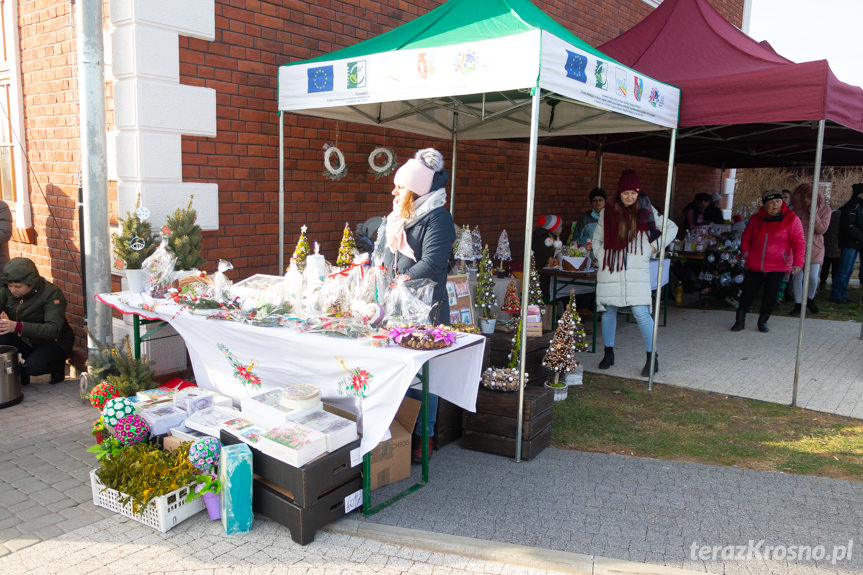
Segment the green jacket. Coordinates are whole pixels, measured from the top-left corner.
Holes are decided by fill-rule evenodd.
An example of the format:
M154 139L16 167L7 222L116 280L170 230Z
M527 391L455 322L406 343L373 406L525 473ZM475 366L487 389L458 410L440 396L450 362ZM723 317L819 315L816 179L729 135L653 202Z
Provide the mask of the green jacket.
M21 339L35 347L54 341L59 344L67 355L71 353L74 342L74 334L65 317L67 302L61 290L40 276L34 263L27 258L19 257L11 260L4 266L0 278L0 311L4 311L10 320L22 323ZM26 284L32 286L32 290L19 299L14 297L7 287L10 282Z

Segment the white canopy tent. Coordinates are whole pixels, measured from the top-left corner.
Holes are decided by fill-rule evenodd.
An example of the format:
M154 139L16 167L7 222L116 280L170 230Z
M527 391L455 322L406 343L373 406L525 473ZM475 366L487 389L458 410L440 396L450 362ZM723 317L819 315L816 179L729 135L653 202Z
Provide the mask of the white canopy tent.
M284 111L389 128L453 140L452 185L455 192L456 146L459 139L530 138L525 225L524 262L530 262L538 136L592 134L670 130L671 136L664 213L668 213L680 97L678 88L654 80L603 55L553 20L528 0L450 0L429 13L377 37L320 57L281 66L278 73L278 100L280 127L279 263L284 266ZM526 320L529 273L522 278L522 321ZM522 408L518 410L516 460L520 460ZM523 401L524 373L521 369L520 405ZM523 333L521 365L525 363L526 347ZM665 261L661 250L659 263L661 275Z

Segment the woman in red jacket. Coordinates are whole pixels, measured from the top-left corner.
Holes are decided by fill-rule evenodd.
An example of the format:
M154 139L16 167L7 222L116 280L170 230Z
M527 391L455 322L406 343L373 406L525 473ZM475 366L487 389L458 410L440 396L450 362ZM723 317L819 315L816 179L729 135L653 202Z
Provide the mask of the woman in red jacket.
M763 284L764 288L757 326L760 332L768 332L767 322L776 304L779 287L786 273L790 271L796 275L803 269L805 255L805 240L800 219L784 204L781 191L769 189L762 196L762 206L756 214L751 217L743 233L741 241L741 252L745 258L744 266L745 270L743 286L735 321L731 331L742 331L745 326L745 318L756 294Z

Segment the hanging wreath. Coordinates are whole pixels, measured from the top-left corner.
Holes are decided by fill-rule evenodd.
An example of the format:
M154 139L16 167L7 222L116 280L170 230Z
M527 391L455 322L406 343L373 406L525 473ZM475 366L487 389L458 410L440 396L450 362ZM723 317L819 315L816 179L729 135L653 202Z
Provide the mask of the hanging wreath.
M377 147L368 155L368 163L370 167L370 172L375 174L376 179L390 175L394 169L398 166L395 154L391 148L385 147ZM376 157L382 154L386 157L384 164L377 164Z
M347 173L347 168L343 154L336 146L325 145L324 162L324 166L326 170L324 174L332 180L337 180L343 178ZM338 163L334 168L332 160L332 155L335 155Z

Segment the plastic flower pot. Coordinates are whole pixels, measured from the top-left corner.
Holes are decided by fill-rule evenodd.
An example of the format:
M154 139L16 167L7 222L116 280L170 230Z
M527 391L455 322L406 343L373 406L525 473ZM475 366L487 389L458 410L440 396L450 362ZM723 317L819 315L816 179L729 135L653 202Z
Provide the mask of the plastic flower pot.
M211 520L217 520L221 518L220 505L220 496L218 493L208 492L202 493L202 495L208 513Z

